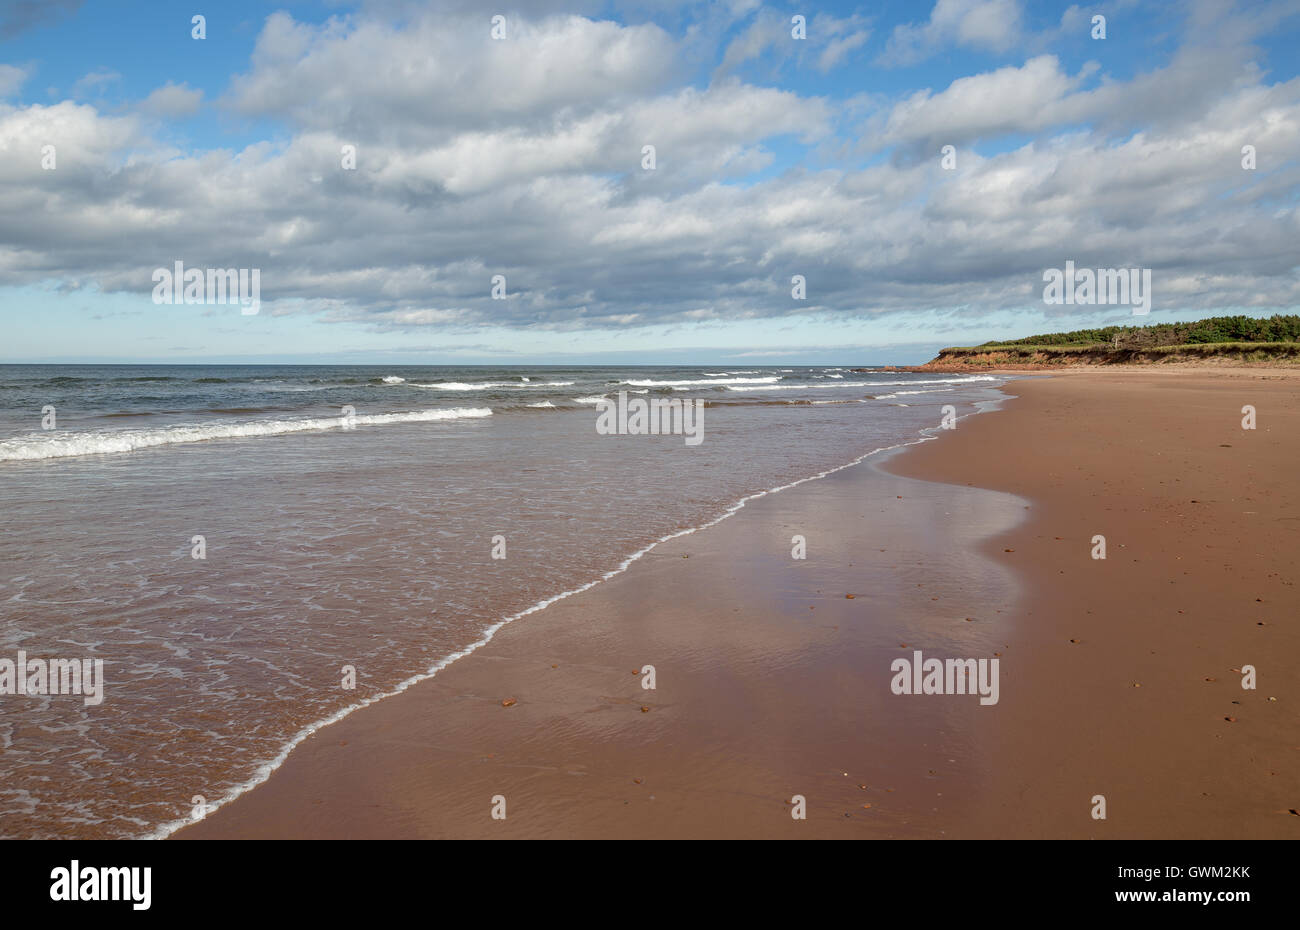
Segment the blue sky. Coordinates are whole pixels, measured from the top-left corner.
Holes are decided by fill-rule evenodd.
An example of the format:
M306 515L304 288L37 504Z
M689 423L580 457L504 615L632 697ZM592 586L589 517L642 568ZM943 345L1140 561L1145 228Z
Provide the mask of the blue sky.
M65 2L0 5L0 308L6 337L0 361L701 362L749 357L792 362L920 362L940 346L1086 326L1296 311L1300 115L1300 19L1291 3L1107 3L1087 7L1011 0L940 0L935 4L561 4L502 5L506 37L493 40L489 13L468 4L227 2L206 12L206 39L192 39L191 11L168 3ZM1153 268L1153 314L1135 319L1129 306L1062 307L1043 304L1041 272L1071 259L1081 266ZM255 316L225 304L155 304L152 273L179 260L189 268L259 268L262 305ZM358 149L355 171L339 164L344 144ZM1256 146L1258 167L1243 169L1241 145ZM656 145L658 166L641 166L642 145ZM506 299L492 300L489 281L506 277ZM807 39L790 35L793 15L805 16ZM941 145L954 145L956 168L940 164ZM1092 38L1094 14L1106 16L1106 38ZM806 297L791 297L794 274L806 278ZM45 169L41 153L52 144L59 164Z

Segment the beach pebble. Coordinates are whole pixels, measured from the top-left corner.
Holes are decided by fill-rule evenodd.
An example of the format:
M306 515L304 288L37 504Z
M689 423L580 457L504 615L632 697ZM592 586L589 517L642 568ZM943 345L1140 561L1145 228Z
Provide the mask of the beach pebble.
M509 707L515 705L517 702L515 698L507 698L501 701L502 707Z

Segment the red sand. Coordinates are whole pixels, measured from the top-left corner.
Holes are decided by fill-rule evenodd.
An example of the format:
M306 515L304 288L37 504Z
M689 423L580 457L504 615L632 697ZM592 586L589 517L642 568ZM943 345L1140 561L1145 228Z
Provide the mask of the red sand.
M267 782L176 837L1291 837L1299 835L1300 684L1294 579L1300 518L1293 478L1300 445L1300 380L1281 372L1105 370L1012 383L1004 411L975 417L878 467L873 461L753 502L722 524L659 546L624 574L508 626L491 643L408 692L357 712L307 740ZM890 661L920 648L929 656L1000 656L1000 702L983 708L974 696L892 695ZM1241 429L1243 404L1258 408L1258 430ZM807 536L808 559L791 559L793 534ZM1257 668L1258 690L1242 690L1240 668ZM1091 559L1093 535L1106 535L1108 559ZM804 795L808 819L792 820L788 801ZM639 669L654 664L658 688L645 691ZM1107 820L1092 819L1094 795L1106 796ZM506 798L507 819L490 816L495 796Z

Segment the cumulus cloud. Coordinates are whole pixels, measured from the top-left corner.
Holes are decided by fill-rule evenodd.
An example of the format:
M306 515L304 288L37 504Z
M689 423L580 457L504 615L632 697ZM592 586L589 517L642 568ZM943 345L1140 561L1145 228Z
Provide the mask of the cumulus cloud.
M0 285L51 281L148 295L154 267L260 267L265 314L302 314L396 332L467 332L483 326L565 330L829 315L845 318L940 309L971 313L1041 304L1041 271L1072 259L1081 267L1150 267L1154 272L1156 308L1281 307L1300 303L1293 245L1300 227L1293 193L1300 181L1300 79L1270 83L1241 41L1183 48L1163 67L1120 83L1084 66L1071 75L1050 55L958 79L942 89L907 93L882 110L868 145L901 147L1029 132L1033 141L990 156L964 146L955 171L944 171L937 156L765 173L777 137L813 145L833 138L837 108L826 100L723 76L704 88L691 85L670 66L681 50L658 26L627 26L569 16L513 22L515 40L491 43L481 16L443 22L443 36L416 24L417 41L384 22L335 20L315 27L278 13L269 18L248 68L221 103L239 112L283 121L284 135L234 151L176 151L149 135L156 122L68 101L51 106L0 106L0 149L23 153L56 144L60 167L43 172L35 158L0 158ZM1258 148L1259 171L1241 170L1241 145ZM789 299L793 274L808 278L808 301ZM491 279L506 276L506 300L491 299ZM658 165L642 169L642 146L655 145ZM343 168L341 152L356 145L356 170ZM861 22L840 29L846 40L867 27Z
M203 95L202 91L190 88L185 84L176 84L169 82L150 93L140 106L143 110L155 116L171 118L190 116L197 112L201 104Z
M830 39L818 59L818 69L824 72L828 71L842 63L851 53L865 45L871 34L870 29L859 29Z
M1069 93L1080 84L1083 74L1072 77L1062 72L1057 57L1048 55L1032 59L1020 67L1010 66L982 74L957 79L942 92L918 91L896 105L889 114L879 141L883 145L921 141L960 144L976 139L1016 132L1030 132L1061 123L1084 112L1079 107L1063 108L1062 103Z
M230 106L246 115L283 117L302 127L353 132L372 139L445 137L457 130L545 122L560 110L582 113L640 97L666 86L676 67L676 45L669 35L654 24L626 26L574 16L553 17L538 22L509 18L505 40L492 40L486 17L451 18L430 15L402 27L387 22L330 20L323 28L295 21L285 12L270 15L254 49L251 71L234 79Z
M928 21L921 24L902 24L895 28L881 57L881 64L910 65L923 60L946 46L957 45L1003 53L1019 44L1022 35L1021 12L1017 0L937 0Z
M865 45L871 36L867 18L858 13L841 19L826 13L816 13L806 24L805 39L793 39L791 16L763 8L751 23L729 42L714 73L715 80L733 73L744 63L766 57L771 58L778 66L790 60L801 62L812 57L815 69L824 73L844 63L856 51Z
M108 86L121 80L121 74L108 68L99 68L84 75L74 83L72 92L74 97L82 98L103 93Z
M918 90L894 105L887 115L875 117L867 129L876 147L922 143L927 150L941 144L957 145L1013 134L1032 134L1085 124L1101 135L1124 134L1141 127L1175 129L1200 118L1206 110L1262 80L1248 45L1214 45L1189 44L1179 48L1168 64L1120 82L1101 77L1097 62L1088 62L1074 75L1066 74L1055 55L1041 55L1022 64L956 79L943 91Z
M0 99L15 95L26 81L28 74L26 70L16 66L5 64L0 64Z
M75 12L81 7L83 0L3 0L0 4L0 40L12 38L30 29L54 23Z
M792 42L790 21L788 17L766 11L756 19L728 44L720 64L715 73L715 78L732 72L743 63L759 58L770 48L788 40Z

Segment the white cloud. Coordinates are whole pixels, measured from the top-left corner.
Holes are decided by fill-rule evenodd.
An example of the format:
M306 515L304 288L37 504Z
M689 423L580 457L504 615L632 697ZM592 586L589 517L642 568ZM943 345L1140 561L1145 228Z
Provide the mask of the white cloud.
M286 13L270 15L255 47L251 71L233 80L231 104L242 114L283 116L304 127L363 134L373 138L408 137L434 138L462 128L485 128L571 108L583 110L641 96L665 86L676 70L676 47L670 36L654 24L627 26L569 16L535 21L508 19L506 40L492 40L485 16L458 18L430 15L402 29L380 22L362 22L352 26L336 19L321 27L296 22Z
M203 94L201 90L189 88L186 84L176 84L170 82L154 90L141 104L142 109L153 115L171 118L190 116L197 112L201 104Z
M880 139L881 145L921 141L960 144L970 139L1012 132L1035 131L1061 122L1068 114L1058 107L1064 98L1082 82L1084 75L1071 77L1062 72L1056 56L1044 55L1030 60L1021 67L1011 66L958 79L942 92L935 94L928 90L918 91L896 105L889 114ZM1081 111L1076 106L1067 112L1077 116Z
M105 68L100 68L86 74L75 82L73 86L73 97L84 97L96 93L102 94L108 85L121 81L121 73Z
M1300 173L1300 80L1271 84L1241 43L1182 49L1167 66L1122 82L1068 73L1049 55L909 95L880 114L876 143L903 147L1029 131L1034 142L989 158L963 146L956 171L943 171L937 156L816 172L800 166L770 178L749 176L770 163L769 139L788 134L810 143L830 139L836 104L726 77L703 89L672 82L653 51L674 58L675 46L662 31L568 18L516 24L523 39L499 53L466 32L422 36L438 54L378 23L302 25L279 13L269 19L251 69L228 102L242 111L286 118L285 140L231 151L176 152L148 137L142 116L110 116L84 103L0 108L0 286L59 280L148 295L152 269L180 260L191 266L260 268L267 314L307 313L382 329L462 331L489 324L538 330L770 318L821 313L845 319L885 312L961 307L969 314L1039 304L1042 270L1072 259L1081 265L1153 267L1156 307L1293 306L1300 300L1294 253ZM788 298L791 274L808 276L810 301L796 305ZM45 143L58 146L59 168L43 172L35 155ZM1256 145L1261 169L1242 172L1240 146ZM510 300L490 300L490 277L506 274ZM357 170L342 170L340 148L357 144ZM658 168L640 170L643 144L656 145ZM867 27L856 22L838 32L846 40Z
M844 61L848 54L866 44L871 34L870 30L863 29L849 33L845 36L830 39L818 60L818 69L823 72L827 72Z
M1016 46L1022 37L1021 12L1017 0L937 0L928 21L923 24L904 24L896 27L880 60L883 64L909 65L925 59L945 46L957 45L998 52L1004 52Z
M5 64L0 64L0 99L16 95L29 75L25 69L16 66Z

